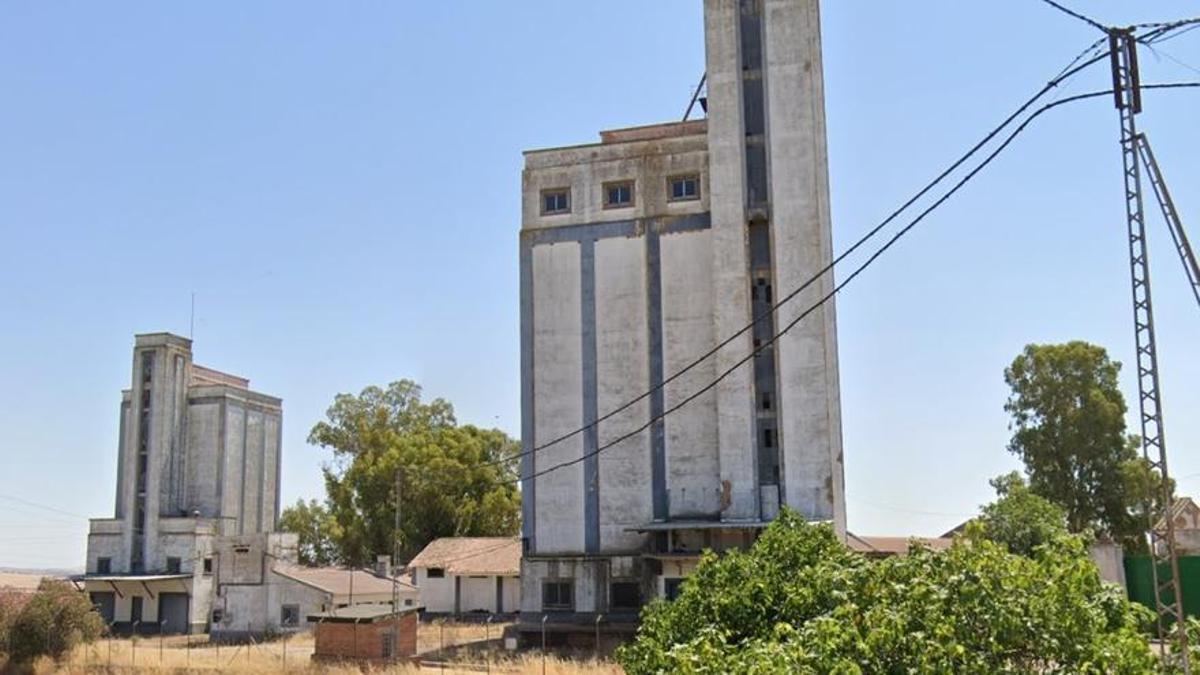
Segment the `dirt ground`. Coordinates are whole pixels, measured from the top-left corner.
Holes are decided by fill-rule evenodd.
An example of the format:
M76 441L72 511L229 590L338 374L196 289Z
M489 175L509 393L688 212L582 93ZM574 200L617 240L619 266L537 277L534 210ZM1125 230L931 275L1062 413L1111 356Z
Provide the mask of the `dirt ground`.
M209 643L206 636L123 639L103 640L79 648L59 665L45 659L36 666L37 673L78 672L149 672L176 673L213 671L233 673L274 673L278 672L348 674L363 672L355 666L313 666L310 660L314 647L312 633L306 632L283 639L246 645L218 645ZM379 670L395 673L441 672L452 673L504 672L511 673L543 673L543 662L540 652L511 653L502 651L500 637L506 624L459 623L434 621L420 624L418 636L418 662ZM623 671L612 661L577 660L548 655L545 661L546 675L617 675Z

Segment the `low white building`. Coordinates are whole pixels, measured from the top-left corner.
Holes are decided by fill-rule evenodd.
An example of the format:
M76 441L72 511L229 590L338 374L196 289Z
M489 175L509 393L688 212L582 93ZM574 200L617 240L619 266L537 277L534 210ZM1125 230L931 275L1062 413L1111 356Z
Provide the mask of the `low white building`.
M521 544L518 537L449 537L435 540L426 546L408 565L419 594L419 602L427 612L449 614L484 613L493 614L516 613L520 607L520 582Z
M400 607L417 607L418 590L406 581L389 579L361 569L319 568L297 565L294 553L296 535L290 533L219 538L217 554L218 565L212 602L211 633L214 640L230 641L300 630L309 626L307 616L363 605L392 605L394 592Z

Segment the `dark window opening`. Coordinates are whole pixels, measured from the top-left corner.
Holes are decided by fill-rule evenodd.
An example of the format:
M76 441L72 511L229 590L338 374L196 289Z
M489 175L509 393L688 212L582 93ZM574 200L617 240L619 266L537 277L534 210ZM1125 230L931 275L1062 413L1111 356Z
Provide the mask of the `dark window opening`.
M427 578L444 578L444 568L428 568L426 573Z
M100 557L97 559L96 570L97 574L107 575L111 573L111 558L107 557Z
M630 581L619 581L613 582L610 586L610 608L614 610L631 609L636 609L642 606L641 586L638 582Z
M211 574L213 567L213 561L211 557L206 557L203 561L203 567L202 569L204 574Z
M763 392L760 396L761 409L766 410L771 410L772 404L771 396L770 392Z
M212 610L212 615L211 622L215 624L222 623L224 616L223 609L217 608Z
M233 551L237 554L245 554L250 552L250 547L247 545L238 545L233 547Z
M762 430L763 444L763 448L775 448L775 430L768 428Z
M682 176L670 179L670 201L677 201L694 200L699 198L699 176Z
M683 578L666 578L664 581L664 598L669 601L676 599L680 594L682 590Z
M134 526L135 533L140 534L144 533L146 519L144 505L140 499L136 510Z
M543 597L542 602L543 610L573 610L573 580L559 580L557 581L547 581L543 583Z
M281 606L280 624L283 626L298 626L300 622L300 609L298 604L287 604Z
M168 557L166 565L168 574L179 574L181 570L181 559L178 557Z
M566 189L554 189L548 190L542 192L542 211L543 215L570 213L570 192Z
M633 205L634 195L634 183L629 181L605 184L604 189L605 199L604 208L624 207Z

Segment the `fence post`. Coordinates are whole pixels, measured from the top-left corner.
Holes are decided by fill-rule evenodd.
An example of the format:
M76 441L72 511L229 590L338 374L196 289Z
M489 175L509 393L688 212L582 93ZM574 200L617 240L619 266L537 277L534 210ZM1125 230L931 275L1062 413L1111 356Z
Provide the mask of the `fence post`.
M544 614L541 622L542 634L542 675L545 675L546 669L546 651L547 647L546 634L546 623L549 617L549 614Z
M605 614L601 613L597 615L595 623L595 634L594 657L597 662L600 660L600 625Z
M159 625L160 629L159 660L161 666L163 659L163 644L165 636L165 629L166 619L160 620Z
M136 642L138 630L141 623L140 619L132 622L131 649L131 667L136 668Z
M490 639L490 624L494 618L494 614L489 614L485 622L485 635L484 656L486 669L486 673L490 674L490 656L491 652Z
M439 661L440 663L439 672L444 672L446 655L445 654L444 631L445 621L443 620L439 622Z

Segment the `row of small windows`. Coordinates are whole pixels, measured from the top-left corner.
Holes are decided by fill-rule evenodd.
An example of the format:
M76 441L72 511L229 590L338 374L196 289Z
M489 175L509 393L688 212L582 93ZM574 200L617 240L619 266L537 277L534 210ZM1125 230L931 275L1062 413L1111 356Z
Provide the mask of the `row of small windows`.
M632 207L635 203L636 183L631 180L607 182L603 184L603 207L607 209ZM698 200L700 196L700 177L695 174L667 178L668 202ZM542 215L552 215L567 214L571 212L571 191L569 187L542 190Z
M111 557L97 557L96 572L103 575L111 574L112 570L112 562ZM168 557L166 560L166 572L169 574L177 574L181 573L181 558L177 557ZM212 558L207 557L203 559L203 573L207 575L212 573L212 567L213 563Z

